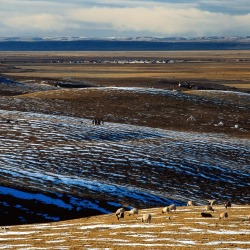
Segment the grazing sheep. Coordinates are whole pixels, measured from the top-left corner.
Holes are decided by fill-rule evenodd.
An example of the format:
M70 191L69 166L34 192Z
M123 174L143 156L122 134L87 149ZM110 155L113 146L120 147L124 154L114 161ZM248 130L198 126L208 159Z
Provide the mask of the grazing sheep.
M195 203L191 200L190 200L187 202L187 206L195 206Z
M246 221L250 221L250 215L246 216L246 218L242 219L242 222Z
M145 222L150 223L152 218L152 215L150 214L144 214L142 217L142 222Z
M162 210L162 214L167 212L171 212L176 210L176 206L173 204L172 204L168 206L163 208Z
M224 123L221 121L220 121L217 126L224 126Z
M172 205L168 206L169 209L167 210L172 211L176 211L176 206L174 204L170 204Z
M214 199L210 200L208 200L208 205L211 205L212 206L217 204L216 200Z
M206 205L205 209L206 213L208 211L214 211L214 208L213 210L212 205Z
M212 217L212 214L204 212L201 212L201 216L204 217Z
M1 227L1 228L3 232L7 232L7 229L9 228L5 227Z
M123 208L119 208L116 212L115 214L118 220L121 218L124 218L125 209Z
M176 206L173 204L172 204L169 206L168 207L167 211L170 212L172 211L176 211Z
M169 207L164 207L162 210L162 214L166 213L167 212L167 208Z
M219 217L219 219L223 219L228 218L228 214L226 210L225 212L222 212Z
M136 208L134 208L129 211L129 216L132 215L138 214L138 209Z
M227 201L224 205L226 209L229 207L231 207L231 202L229 201Z

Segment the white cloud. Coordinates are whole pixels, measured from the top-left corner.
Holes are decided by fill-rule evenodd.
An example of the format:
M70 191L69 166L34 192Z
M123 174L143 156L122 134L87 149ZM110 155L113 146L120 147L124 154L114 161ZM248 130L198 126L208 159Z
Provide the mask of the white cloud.
M233 0L199 0L195 1L189 0L156 0L93 0L74 0L70 1L60 0L1 0L0 18L0 36L19 35L45 35L52 34L64 36L67 35L110 36L117 34L135 35L176 36L237 35L249 35L249 13L230 13L229 8L234 9L242 9L247 0L231 1ZM227 12L221 12L223 6L227 7Z
M142 31L165 35L178 35L185 34L196 35L217 34L223 34L225 30L232 34L237 31L241 27L242 32L247 32L247 27L249 23L249 15L236 16L232 16L228 14L218 13L214 13L193 8L165 8L161 7L149 8L142 7L128 8L99 8L96 7L92 8L84 8L70 11L69 14L72 19L83 22L89 22L109 25L115 29L127 31Z
M13 16L9 17L6 18L3 22L5 25L11 28L16 28L24 30L33 29L37 29L45 31L48 30L62 30L66 28L67 27L64 23L63 17L58 15L54 15L43 13L41 14L27 15L21 14L17 14Z

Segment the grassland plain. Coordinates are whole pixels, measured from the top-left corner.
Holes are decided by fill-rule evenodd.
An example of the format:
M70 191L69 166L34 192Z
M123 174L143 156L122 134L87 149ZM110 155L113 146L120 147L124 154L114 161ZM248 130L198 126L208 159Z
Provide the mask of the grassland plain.
M122 86L142 86L161 87L165 88L169 86L166 82L191 81L210 87L217 83L221 85L226 84L245 84L244 88L249 88L249 73L250 55L249 51L204 51L200 52L111 52L102 52L98 53L94 52L60 53L46 53L42 52L38 53L0 53L4 60L1 66L7 65L12 67L2 69L6 74L20 78L27 77L31 78L56 79L74 78L78 80L88 81L107 86L113 85ZM125 60L166 60L173 63L162 64L156 63L145 64L139 63L127 64L129 63L101 63L105 61L111 61L115 59L118 61ZM165 83L160 84L158 80L165 81ZM84 60L87 63L78 63Z
M58 218L63 218L65 211L54 207L57 199L67 207L73 206L74 200L81 204L81 199L90 198L94 205L99 204L99 212L85 212L81 215L100 214L100 210L114 211L114 207L105 205L118 194L116 206L120 204L138 205L142 209L139 213L149 212L153 214L152 224L142 224L135 218L126 217L121 221L117 221L113 214L42 224L11 226L1 232L0 240L2 248L15 249L126 249L130 247L138 249L165 249L169 247L183 249L208 249L249 248L249 222L246 218L249 214L249 167L250 109L249 86L250 51L204 51L200 52L122 52L32 53L0 53L1 88L0 93L1 125L1 190L7 193L1 192L1 211L15 211L9 217L14 215L25 224L32 221L53 221L58 210ZM152 202L160 194L158 204L170 203L166 200L171 197L176 202L185 203L191 194L202 205L210 195L222 200L231 199L234 203L229 212L229 220L218 220L219 212L224 211L223 206L217 206L212 218L200 218L203 207L188 208L179 206L175 213L166 216L161 215L161 207L150 208L141 201L147 199ZM35 192L46 195L54 202L53 206L38 199L28 200L18 197L21 192L32 196ZM97 193L90 181L103 184L103 180L110 190ZM140 59L153 61L153 63L110 63L114 60L123 62L129 60L135 61ZM96 127L91 122L96 118L103 120L104 126ZM161 190L163 182L170 186L170 191L163 185L165 191ZM16 197L12 197L8 190L15 190ZM170 63L156 63L163 59ZM164 175L158 170L165 167ZM179 83L189 84L180 88ZM69 209L67 219L73 213ZM81 186L81 178L85 184ZM130 191L128 183L133 187ZM139 202L134 201L136 196Z

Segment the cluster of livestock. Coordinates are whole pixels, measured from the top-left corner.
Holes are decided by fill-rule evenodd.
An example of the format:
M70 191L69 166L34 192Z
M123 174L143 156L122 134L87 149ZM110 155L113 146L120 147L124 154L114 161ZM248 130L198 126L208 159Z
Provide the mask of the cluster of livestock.
M115 214L118 220L122 218L124 218L125 210L123 207L121 208L119 208L116 212ZM150 223L151 221L152 215L150 214L146 214L142 215L141 221L144 222ZM139 211L137 208L134 208L129 211L129 216L134 215L138 215Z
M208 204L205 205L204 210L200 213L201 217L213 217L213 215L209 212L213 212L216 210L212 207L217 204L216 200L208 200ZM230 201L227 201L224 205L224 206L226 210L219 214L219 219L225 219L229 217L229 215L227 211L227 208L231 207L232 205ZM168 206L162 208L162 214L169 213L176 211L177 208L176 205L172 204ZM115 215L117 218L119 220L125 216L125 208L121 207L123 208L119 208L115 213ZM139 219L143 222L145 222L150 223L152 219L152 214L148 213L149 214L143 214L141 218ZM129 212L129 216L133 215L137 215L140 213L139 212L138 208L132 208ZM195 202L194 202L191 200L187 202L187 206L196 206ZM167 219L171 219L170 215L169 217L168 215Z
M97 125L101 125L102 124L103 126L104 122L102 119L96 118L92 120L92 124Z

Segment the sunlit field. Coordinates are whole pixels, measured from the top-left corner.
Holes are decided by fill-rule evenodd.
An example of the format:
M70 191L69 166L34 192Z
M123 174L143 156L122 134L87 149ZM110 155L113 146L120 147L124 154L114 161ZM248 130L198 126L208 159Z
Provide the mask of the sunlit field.
M80 52L73 53L59 52L0 53L0 208L1 216L0 249L166 249L170 247L177 249L208 249L212 248L229 249L249 249L249 231L250 127L250 51L199 51L193 52ZM218 202L209 213L212 217L202 217L201 213L210 198ZM176 204L176 210L162 215L162 208L172 204ZM125 216L118 221L114 212L121 207L125 208ZM144 213L150 213L152 217L151 223L142 223L141 218ZM129 210L135 206L140 210L138 215L128 216ZM187 200L193 200L197 206L186 207ZM229 217L220 219L220 215L225 210ZM228 200L233 205L225 209L224 205Z

